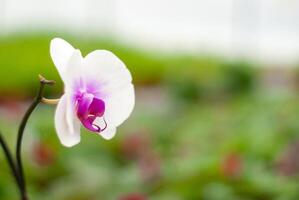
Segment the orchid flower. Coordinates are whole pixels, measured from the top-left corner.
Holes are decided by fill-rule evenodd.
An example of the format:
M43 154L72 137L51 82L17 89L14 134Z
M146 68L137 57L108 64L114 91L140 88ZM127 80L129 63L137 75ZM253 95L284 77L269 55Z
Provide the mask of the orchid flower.
M83 58L80 50L76 49L61 38L56 38L51 41L50 48L50 52L53 62L57 69L64 84L64 93L58 103L55 115L55 128L60 141L65 146L70 147L80 143L80 130L81 124L87 129L92 132L100 135L106 139L111 139L116 134L116 128L124 122L128 118L132 111L135 103L134 87L132 83L132 78L129 71L121 60L111 52L106 50L95 50Z

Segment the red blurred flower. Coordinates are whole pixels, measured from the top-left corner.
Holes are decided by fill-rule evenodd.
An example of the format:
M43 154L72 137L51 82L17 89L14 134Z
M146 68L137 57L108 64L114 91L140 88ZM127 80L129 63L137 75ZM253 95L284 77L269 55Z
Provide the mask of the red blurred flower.
M6 116L4 117L8 120L6 121L12 121L19 120L20 116L20 113L23 113L26 105L28 104L21 101L15 100L12 98L10 99L0 99L0 109L1 115Z
M52 149L47 145L43 143L38 143L34 145L33 150L33 158L35 162L39 165L43 166L47 166L53 163L54 159L54 153Z
M161 164L160 157L157 155L153 153L149 153L149 154L143 156L139 161L139 167L142 179L146 182L152 182L157 180L161 175Z
M224 175L228 177L236 177L240 175L242 168L242 162L243 164L241 157L238 155L233 153L228 155L227 155L223 160L221 164L221 170Z
M151 143L151 139L146 132L147 131L141 131L137 134L132 134L128 136L123 140L122 147L122 151L125 155L128 158L136 160L138 164L138 166L142 180L147 183L155 181L161 176L161 161L160 156L156 153L155 152L153 147Z
M294 141L296 142L289 144L289 146L285 149L283 151L276 162L276 168L279 174L285 176L293 176L298 174L299 170L299 160L298 155L299 147L299 143L298 141Z
M126 156L131 159L138 159L144 155L147 151L150 151L150 140L143 131L139 131L141 132L137 134L132 134L128 136L123 140L121 148L122 148L122 151L125 155Z

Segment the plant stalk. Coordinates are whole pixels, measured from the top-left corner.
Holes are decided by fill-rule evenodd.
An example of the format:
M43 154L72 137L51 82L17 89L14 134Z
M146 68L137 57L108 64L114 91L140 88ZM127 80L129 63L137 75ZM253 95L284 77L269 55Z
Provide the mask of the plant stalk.
M17 185L19 189L21 194L22 194L21 189L21 182L19 174L14 161L11 153L3 137L1 131L0 134L0 143L5 155L5 157L7 161L10 168L12 174L15 179Z
M26 112L23 118L19 127L17 139L16 152L16 159L17 169L19 173L19 175L21 186L20 184L22 195L22 200L28 200L26 188L26 184L23 167L21 155L21 149L24 132L27 123L29 118L34 110L37 106L42 100L43 98L44 86L47 85L52 85L55 83L54 81L46 80L43 76L39 75L40 85L40 87L38 93L36 97Z

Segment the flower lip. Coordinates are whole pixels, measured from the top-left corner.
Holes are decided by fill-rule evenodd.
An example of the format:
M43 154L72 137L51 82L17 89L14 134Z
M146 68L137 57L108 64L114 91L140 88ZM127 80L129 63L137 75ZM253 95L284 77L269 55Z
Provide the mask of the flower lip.
M106 129L107 125L107 124L103 116L105 111L105 103L102 99L96 98L93 94L85 92L79 96L76 97L76 101L77 107L76 105L77 111L77 115L79 119L84 126L86 128L91 131L96 132L100 132ZM93 122L98 118L103 118L105 125L103 128Z

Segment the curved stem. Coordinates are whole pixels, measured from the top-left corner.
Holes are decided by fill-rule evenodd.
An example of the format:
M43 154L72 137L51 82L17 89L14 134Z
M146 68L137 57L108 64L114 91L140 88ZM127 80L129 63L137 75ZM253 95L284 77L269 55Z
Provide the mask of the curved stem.
M26 186L23 168L21 156L21 148L24 131L25 128L28 120L34 110L41 101L43 97L44 86L47 85L52 85L56 82L47 80L45 78L40 75L39 74L40 83L40 87L37 95L35 99L26 112L23 118L19 127L17 140L16 153L17 168L20 176L22 192L22 200L26 200L28 199L27 197Z
M49 105L57 105L60 99L48 99L43 97L41 100L41 102Z
M25 179L24 175L22 162L21 155L21 148L23 136L24 130L28 120L31 114L36 107L39 103L40 102L40 98L37 97L31 105L25 114L20 125L18 133L16 151L16 157L18 169L20 175L21 181L21 186L24 193L26 194L26 188ZM41 84L39 92L39 96L42 92L44 87L43 84Z
M0 141L1 147L2 147L6 158L10 168L13 176L14 176L15 180L20 191L22 194L21 187L21 181L19 176L18 171L15 164L10 151L3 137L2 138L2 134L0 131Z

